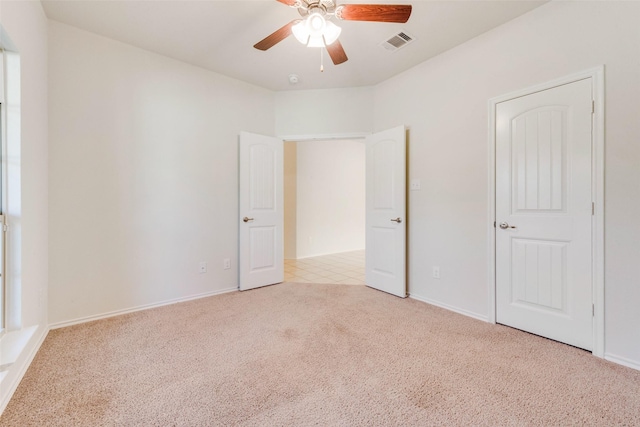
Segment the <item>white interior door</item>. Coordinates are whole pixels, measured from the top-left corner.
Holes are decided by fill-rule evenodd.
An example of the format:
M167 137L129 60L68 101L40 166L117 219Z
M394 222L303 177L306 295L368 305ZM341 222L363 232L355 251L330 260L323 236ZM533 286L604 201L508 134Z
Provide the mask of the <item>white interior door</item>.
M283 220L284 216L283 197L283 141L276 138L244 132L240 133L239 161L239 278L240 291L282 282L284 278L283 237Z
M497 322L589 350L593 344L592 279L592 108L591 79L586 79L497 104L496 111L496 316Z
M405 298L407 293L406 284L406 143L404 125L392 129L371 135L366 140L366 285Z

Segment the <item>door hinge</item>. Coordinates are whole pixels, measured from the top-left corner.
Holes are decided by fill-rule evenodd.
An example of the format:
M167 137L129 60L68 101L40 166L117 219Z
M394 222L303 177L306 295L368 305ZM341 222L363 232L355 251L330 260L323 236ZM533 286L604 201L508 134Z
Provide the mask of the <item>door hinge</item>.
M496 227L496 221L494 221L493 226L495 229Z
M592 216L595 215L595 202L592 202Z
M8 225L6 224L2 224L2 231L5 232L8 230Z
M592 317L595 317L595 304L592 304Z
M595 100L592 100L592 114L596 113L595 112Z

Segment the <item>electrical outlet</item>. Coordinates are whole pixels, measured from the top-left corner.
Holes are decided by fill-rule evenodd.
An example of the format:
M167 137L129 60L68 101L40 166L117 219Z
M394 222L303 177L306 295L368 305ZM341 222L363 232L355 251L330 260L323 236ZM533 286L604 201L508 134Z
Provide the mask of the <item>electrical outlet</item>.
M434 266L433 269L433 273L432 271L433 278L438 279L440 279L440 268L438 266Z
M421 181L418 179L411 179L410 184L410 188L412 191L416 191L421 189Z
M201 261L199 264L199 268L198 271L200 274L208 272L207 271L207 264L205 261Z
M223 268L226 270L231 268L231 263L229 258L225 258L223 261Z

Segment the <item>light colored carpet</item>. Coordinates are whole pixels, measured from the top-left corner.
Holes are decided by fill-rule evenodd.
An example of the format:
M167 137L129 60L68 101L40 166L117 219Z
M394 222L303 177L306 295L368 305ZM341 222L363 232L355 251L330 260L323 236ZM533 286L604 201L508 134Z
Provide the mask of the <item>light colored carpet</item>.
M309 426L546 425L640 425L640 372L598 359L584 351L509 328L487 324L410 299L403 300L365 287L288 283L241 293L237 292L51 331L0 421L0 426Z

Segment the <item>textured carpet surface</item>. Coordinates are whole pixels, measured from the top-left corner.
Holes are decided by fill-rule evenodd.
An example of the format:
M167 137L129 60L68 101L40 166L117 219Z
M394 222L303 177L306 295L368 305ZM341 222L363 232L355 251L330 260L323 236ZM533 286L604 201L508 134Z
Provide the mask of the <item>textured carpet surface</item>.
M51 331L1 418L0 426L301 426L554 425L640 425L640 372L596 358L584 351L506 327L488 324L410 299L401 299L361 286L287 283L251 291L226 294Z

